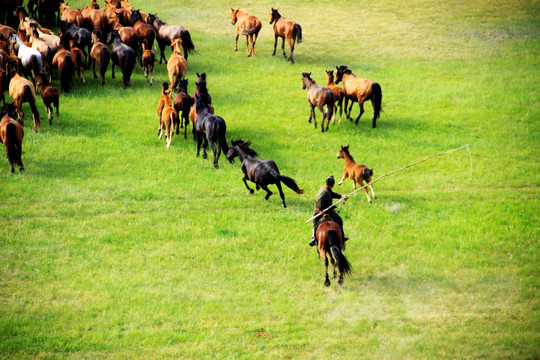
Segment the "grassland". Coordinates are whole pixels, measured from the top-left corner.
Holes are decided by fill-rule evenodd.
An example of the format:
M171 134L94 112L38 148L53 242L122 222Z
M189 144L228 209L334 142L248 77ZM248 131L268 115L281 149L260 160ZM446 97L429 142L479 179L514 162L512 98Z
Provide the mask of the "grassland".
M227 120L228 138L250 139L263 158L276 160L282 173L296 179L306 193L300 196L285 188L288 209L282 209L276 194L266 202L260 192L250 196L243 185L238 162L230 165L222 157L219 170L195 155L195 142L175 136L170 150L156 137L159 84L167 78L164 64L156 67L156 85L147 86L140 68L136 68L131 89L123 90L118 77L101 88L98 79L90 79L86 87L76 80L74 91L61 97L61 122L33 134L28 120L24 145L25 174L11 175L5 158L0 170L0 358L87 359L131 358L234 359L470 359L536 359L540 357L539 270L539 171L540 3L536 1L416 1L398 4L379 0L367 2L289 1L285 4L263 1L232 3L217 1L132 1L135 7L190 29L198 53L188 57L189 92L193 91L196 72L206 72L216 112ZM472 173L467 151L433 159L380 181L374 186L379 198L370 206L362 195L353 196L341 210L350 239L346 253L356 272L341 286L323 287L324 266L308 243L312 228L304 222L311 216L314 196L328 175L340 176L343 163L335 157L340 145L350 144L355 159L374 168L377 177L430 155L469 144L472 157ZM345 120L323 134L307 123L309 113L300 73L307 71L321 84L326 70L347 63L355 74L381 83L384 112L376 129L370 129L371 105L357 126ZM296 47L294 66L272 55L273 33L267 22L272 5L303 26L304 42ZM245 58L243 38L234 53L234 27L230 25L229 7L241 6L264 21L254 59ZM349 193L353 187L348 179L337 191ZM84 6L83 1L70 1L72 7Z

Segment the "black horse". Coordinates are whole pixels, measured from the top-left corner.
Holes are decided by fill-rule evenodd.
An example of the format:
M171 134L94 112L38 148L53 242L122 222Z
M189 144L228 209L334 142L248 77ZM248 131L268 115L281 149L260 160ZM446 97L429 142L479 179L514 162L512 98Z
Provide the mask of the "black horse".
M222 149L225 150L228 146L225 136L226 132L226 124L224 119L219 116L212 114L209 106L205 99L206 99L205 94L194 94L197 117L193 129L197 142L197 156L199 156L201 145L203 146L203 158L207 158L207 151L209 143L214 155L214 166L217 170L219 167L218 162Z
M130 47L122 42L118 33L118 31L114 30L109 34L108 45L113 43L113 47L111 55L112 65L112 78L115 78L114 72L115 66L119 66L123 75L123 84L124 88L130 87L131 83L130 78L136 63L136 55L134 50Z
M90 63L90 54L92 46L92 33L87 29L79 27L72 23L62 20L60 23L60 32L63 43L67 45L69 41L73 40L76 47L82 50L85 55L87 62L86 66L89 67Z
M281 175L275 162L271 160L267 160L256 158L257 152L249 148L252 142L245 142L240 139L231 141L231 145L226 156L230 162L233 162L235 157L239 157L242 162L241 169L244 174L243 182L252 195L255 191L248 186L247 179L256 184L257 191L261 188L267 192L264 200L268 200L273 193L268 189L268 185L275 184L279 191L282 202L282 206L286 208L285 199L281 184L281 182L298 194L304 193L304 190L299 188L295 181L291 178Z

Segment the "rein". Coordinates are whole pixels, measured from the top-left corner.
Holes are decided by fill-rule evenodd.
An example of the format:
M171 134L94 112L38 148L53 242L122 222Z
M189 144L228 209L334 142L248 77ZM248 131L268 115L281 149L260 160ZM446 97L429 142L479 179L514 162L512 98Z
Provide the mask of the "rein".
M392 171L379 177L367 184L359 188L347 195L349 197L354 194L372 184L379 181L383 178L411 167L423 162L427 161L429 159L454 152L462 149L466 148L468 152L470 160L470 172L472 177L472 158L469 147L469 143L465 145L455 149L443 152L437 154L431 155L423 159L409 165L407 165L397 170ZM323 213L332 208L345 201L346 199L342 198L334 204L323 210ZM321 216L320 212L319 214L313 216L305 222L307 223L310 222L320 216Z

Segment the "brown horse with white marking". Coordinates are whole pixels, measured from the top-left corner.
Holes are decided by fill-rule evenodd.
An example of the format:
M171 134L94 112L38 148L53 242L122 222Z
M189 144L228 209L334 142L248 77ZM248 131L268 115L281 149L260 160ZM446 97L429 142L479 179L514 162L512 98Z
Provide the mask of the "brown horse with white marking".
M15 116L14 111L14 107L11 103L7 105L2 113L0 123L0 143L3 143L6 149L8 159L11 169L11 173L15 173L14 165L18 165L20 173L24 172L24 166L21 159L22 151L22 142L24 135L24 130L21 124L20 124L11 117Z
M278 11L279 9L272 8L269 22L270 24L274 23L274 32L275 37L274 50L272 55L274 56L276 52L276 48L278 40L278 36L282 38L282 49L284 58L287 58L284 48L284 43L286 38L290 48L290 54L288 60L294 64L293 55L295 44L295 42L302 43L302 30L301 26L297 23L293 21L285 19Z
M318 243L318 250L321 258L323 258L325 262L325 286L330 286L330 281L328 273L329 257L333 268L333 277L337 278L337 270L339 270L339 276L338 285L342 285L344 274L351 274L353 269L351 265L343 253L343 236L340 225L332 220L329 215L324 215L316 232L316 236Z
M35 88L32 82L20 76L19 74L13 71L10 73L11 79L9 85L9 94L11 97L16 108L18 120L21 125L23 125L24 117L22 106L23 102L28 102L31 109L34 123L34 129L36 133L41 128L39 112L36 107L36 101Z
M38 77L36 86L36 90L41 93L41 97L46 109L50 125L52 125L53 111L53 106L56 107L56 112L58 123L60 125L59 114L59 92L57 88L50 86L48 76L43 72L41 72Z
M235 9L231 8L232 24L236 26L235 51L238 51L238 39L240 35L246 35L246 45L247 57L251 56L255 57L255 52L254 47L260 30L262 26L261 22L256 16L250 15L244 10L239 8ZM251 50L249 47L249 42L251 42Z
M325 132L324 123L325 119L327 120L326 131L328 131L330 120L333 116L333 110L334 102L332 90L327 87L323 87L319 85L310 77L311 73L302 73L302 89L307 89L307 99L311 109L309 121L310 124L313 117L315 128L317 127L316 118L314 108L317 107L321 112L323 116L321 123L321 131ZM327 111L323 111L326 104Z
M382 93L381 86L377 83L371 80L360 78L354 75L350 69L347 66L343 65L335 68L337 69L335 83L337 84L343 80L345 96L345 111L348 119L352 121L351 114L353 103L357 101L359 104L360 112L354 123L358 124L360 118L364 112L364 101L371 100L374 112L374 115L372 121L372 127L376 128L376 121L379 116L382 109L381 105L382 101ZM351 104L347 112L348 100L351 100Z
M339 187L348 177L352 179L354 183L353 187L355 191L358 183L362 187L364 180L368 184L371 190L374 199L377 198L374 192L373 187L370 183L371 183L371 178L373 175L373 169L369 169L366 165L362 164L357 164L352 156L349 151L349 145L343 147L342 145L337 155L337 158L343 158L345 161L344 169L344 173L342 178L338 184ZM364 187L368 202L371 204L372 202L369 196L367 188L368 187Z

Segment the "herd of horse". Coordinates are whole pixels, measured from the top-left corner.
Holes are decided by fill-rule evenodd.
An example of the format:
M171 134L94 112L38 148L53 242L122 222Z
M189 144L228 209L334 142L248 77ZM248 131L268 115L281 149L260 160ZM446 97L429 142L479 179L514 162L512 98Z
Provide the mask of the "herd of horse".
M213 167L218 168L221 151L231 164L239 157L245 186L252 195L256 191L248 185L248 180L266 192L265 201L273 194L268 187L273 184L277 187L284 209L286 205L282 184L299 194L304 192L292 178L282 175L275 161L258 158L257 152L250 147L252 143L237 139L227 143L225 119L215 113L207 86L206 73L197 74L196 88L192 97L188 93L187 64L188 54L195 49L188 30L179 25L169 25L153 14L145 14L131 7L128 0L105 0L105 10L101 10L96 0L92 0L92 4L81 9L73 9L60 1L57 7L59 36L30 17L20 3L14 10L20 24L16 29L0 23L0 94L5 106L0 122L0 140L5 146L12 174L15 166L24 171L21 158L24 133L22 104L27 101L32 112L35 133L40 129L40 118L36 106L36 93L41 95L51 126L55 107L59 124L59 92L68 93L73 85L73 77L76 71L84 84L84 70L92 68L95 79L97 64L103 87L108 66L111 62L111 77L115 79L115 68L120 67L124 89L131 85L131 76L137 63L142 67L147 82L153 84L153 68L157 59L154 42L158 45L160 52L159 63L166 62L169 83L163 82L157 108L159 121L158 134L160 140L165 135L167 148L171 148L172 136L183 128L186 140L188 124L192 123L192 132L197 145L195 154L207 159L209 147L213 152ZM340 124L344 105L346 118L352 121L351 113L354 102L359 102L360 112L355 121L357 125L364 111L363 103L370 99L374 112L372 123L374 129L381 112L382 92L378 83L355 76L347 66L340 66L326 72L327 80L325 86L318 85L309 72L302 73L302 87L307 90L307 98L310 108L309 122L317 126L315 107L322 113L321 131L328 131L330 122L334 122L339 109ZM343 253L343 235L338 225L330 219L323 218L317 232L319 254L325 260L326 270L325 285L329 285L328 269L329 259L334 268L334 278L340 273L339 284L343 284L343 276L353 270ZM282 56L293 64L294 44L302 42L302 28L298 23L284 18L277 9L272 8L269 21L273 26L275 38L273 55L275 56L278 38L282 39ZM245 34L247 57L255 57L255 44L263 23L258 18L239 8L231 8L232 24L236 26L235 52L238 50L238 37ZM355 186L370 183L373 170L364 165L355 163L348 146L342 146L337 157L345 159L344 174L338 186L347 178L352 178ZM37 6L28 10L36 17L38 11L46 12L57 6L46 8L44 0L37 0ZM7 88L14 104L6 104L3 93ZM59 80L61 91L50 85L55 75ZM172 52L168 60L165 56L166 46L171 46ZM289 57L285 51L285 40L289 46ZM368 200L371 204L368 190L364 188ZM336 85L343 81L343 88ZM370 184L373 199L375 194ZM45 21L40 14L38 20Z

